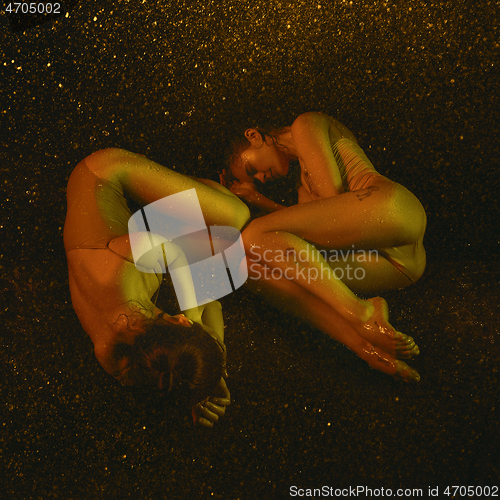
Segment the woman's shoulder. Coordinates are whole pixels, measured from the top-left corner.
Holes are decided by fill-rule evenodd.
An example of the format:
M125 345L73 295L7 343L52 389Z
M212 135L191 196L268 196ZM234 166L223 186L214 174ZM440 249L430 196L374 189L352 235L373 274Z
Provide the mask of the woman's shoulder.
M329 123L333 121L331 117L323 112L319 111L309 111L301 114L296 117L292 125L292 126L301 126L315 124L325 123Z
M343 137L335 125L333 119L329 116L321 112L308 112L300 115L296 118L291 127L291 133L294 144L297 150L299 159L301 158L301 154L307 154L313 151L321 150L326 152L331 146L333 140Z
M328 142L328 140L332 134L332 128L335 136L337 130L335 126L335 120L331 117L323 112L311 111L311 112L302 113L294 121L291 127L291 131L294 141L300 140L304 138L308 140L312 139L317 140L324 140ZM337 134L341 137L340 133Z

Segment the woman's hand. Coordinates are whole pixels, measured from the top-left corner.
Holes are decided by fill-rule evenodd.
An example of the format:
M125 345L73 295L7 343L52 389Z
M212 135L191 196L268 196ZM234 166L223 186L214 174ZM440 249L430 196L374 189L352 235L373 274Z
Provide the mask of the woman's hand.
M258 192L254 183L250 182L241 182L231 177L225 168L222 172L219 176L221 185L229 189L234 194L243 199L249 199L255 196Z
M203 324L201 315L202 317L203 308L202 308L198 306L197 307L183 311L184 315L190 320L194 323Z
M230 188L231 192L241 198L247 201L252 201L258 193L255 184L250 182L244 182L234 181Z
M226 169L224 169L223 168L222 173L219 174L220 182L221 185L229 189L232 183L232 180L230 180L230 177Z
M227 407L230 403L230 393L228 389L224 378L222 376L215 390L213 395L202 402L192 407L192 411L193 421L195 425L200 425L211 428L218 421L219 417L224 416Z
M173 316L169 315L168 313L162 312L159 318L160 324L170 324L179 325L187 327L192 327L193 321L184 314L180 314Z

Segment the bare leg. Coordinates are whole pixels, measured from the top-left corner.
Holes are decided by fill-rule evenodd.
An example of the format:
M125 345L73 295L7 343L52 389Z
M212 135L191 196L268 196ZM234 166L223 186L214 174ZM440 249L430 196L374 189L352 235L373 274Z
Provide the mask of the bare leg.
M249 269L250 277L247 284L253 292L263 294L271 304L309 323L334 339L342 343L364 360L373 368L399 379L416 382L420 380L418 373L403 362L396 359L382 349L377 347L358 334L349 322L323 301L292 281L282 277L270 276L270 270L255 263Z
M119 184L128 196L138 203L143 206L175 193L190 189L195 188L207 225L216 225L231 226L240 229L246 224L250 217L249 209L242 201L227 189L221 186L214 187L214 183L207 181L202 182L176 172L142 156L122 149L112 148L96 152L85 159L86 166L99 177Z
M384 178L380 178L374 185L359 191L349 192L328 198L317 200L286 208L252 221L251 225L260 233L276 231L284 231L298 236L314 244L333 249L351 249L353 244L355 249L373 249L400 246L415 242L421 237L426 222L425 213L418 199L405 188Z
M380 253L376 250L349 250L341 251L326 249L320 249L320 251L332 269L339 278L353 293L365 296L373 296L383 291L400 289L409 285L413 282Z
M219 337L221 341L224 341L224 322L222 312L222 308L220 302L216 301L214 301L199 307L203 309L202 310L202 319L203 323L213 329Z
M330 248L339 249L348 248L365 249L404 245L416 239L425 223L425 215L418 201L403 187L382 179L376 186L359 197L356 191L325 199L294 206L265 216L252 222L243 233L247 256L254 262L258 262L276 272L273 276L284 276L324 302L346 320L358 334L383 347L386 351L395 356L400 351L412 351L414 342L396 331L388 322L387 306L382 299L361 300L333 273L332 269L311 242ZM422 214L421 218L407 224L408 204L416 200L415 211ZM401 276L393 272L394 286Z
M268 281L267 287L271 286L268 282L282 278L295 283L297 287L288 289L300 293L305 290L320 299L324 305L330 309L330 314L340 314L350 325L350 330L354 330L357 334L397 359L408 359L419 354L419 349L412 338L398 332L390 325L387 305L382 298L377 297L364 301L358 298L333 272L326 264L318 272L316 267L306 267L308 262L300 262L300 254L291 256L295 261L295 269L274 267L266 267L269 263L269 254L263 252L264 259L259 262L254 260L249 263L249 271L250 279ZM377 283L376 278L380 276L385 278L385 284L389 283L393 272L392 280L399 280L400 276L407 279L387 261L381 257L379 261L363 262L364 267L356 267L356 273L360 270L367 275L361 280L356 283L366 282L364 291L368 290L373 291ZM347 300L366 304L370 311L370 317L364 321L340 312L345 310ZM329 283L325 283L327 279L319 280L315 278L323 273L324 277L329 278ZM319 255L312 264L322 264L316 261L322 257ZM314 291L325 292L321 297ZM318 284L315 291L312 287L316 283ZM336 271L343 271L339 266ZM376 266L381 266L380 272ZM388 276L383 277L385 271ZM251 251L256 252L254 247Z

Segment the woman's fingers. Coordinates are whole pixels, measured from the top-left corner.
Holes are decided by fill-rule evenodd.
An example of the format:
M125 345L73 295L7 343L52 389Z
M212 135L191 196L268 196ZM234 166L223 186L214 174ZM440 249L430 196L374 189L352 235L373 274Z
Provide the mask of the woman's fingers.
M193 325L193 321L188 318L183 314L181 314L173 316L168 315L167 313L163 313L162 318L165 322L173 324L180 325L187 327L191 327Z
M230 393L225 380L222 376L219 382L214 391L214 395L209 398L209 401L215 404L223 406L228 406L231 401L230 397Z
M222 173L219 174L220 184L225 187L228 188L230 184L227 173L226 169L224 169L223 168Z
M241 193L242 189L241 190L241 185L238 183L235 182L231 184L230 189L230 190L232 193L237 195Z
M206 427L212 428L213 427L213 423L206 419L201 417L198 421L198 424L203 426Z
M219 418L225 415L226 407L231 403L230 394L226 384L225 380L222 376L216 388L215 392L217 396L208 398L199 403L192 408L193 419L194 423L208 427L213 427L213 424L217 422Z
M219 416L223 416L225 413L225 407L220 407L213 404L207 401L204 406L198 405L196 410L198 415L197 423L206 427L213 427L213 424L217 422L219 418Z
M230 398L225 398L211 397L210 400L210 402L216 405L221 406L229 406L231 402Z
M205 403L204 409L220 417L224 415L226 410L225 405L217 405L210 401L206 402L208 403Z
M183 325L184 326L191 326L193 325L193 321L185 316L184 314L180 314L175 316L177 319L179 324Z

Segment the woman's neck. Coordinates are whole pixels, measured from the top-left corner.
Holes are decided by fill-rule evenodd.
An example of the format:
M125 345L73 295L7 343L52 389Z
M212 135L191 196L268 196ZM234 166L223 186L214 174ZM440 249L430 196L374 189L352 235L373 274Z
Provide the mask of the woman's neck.
M293 139L291 131L291 127L285 127L279 131L276 135L276 139L275 143L278 148L291 160L297 160L297 153Z

